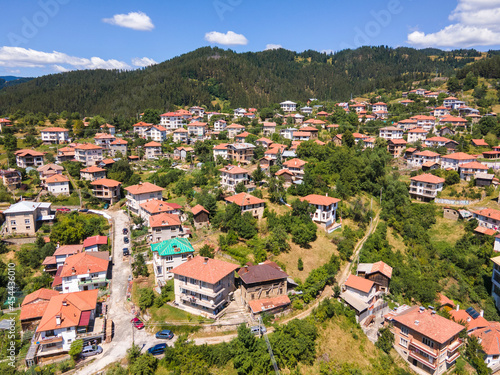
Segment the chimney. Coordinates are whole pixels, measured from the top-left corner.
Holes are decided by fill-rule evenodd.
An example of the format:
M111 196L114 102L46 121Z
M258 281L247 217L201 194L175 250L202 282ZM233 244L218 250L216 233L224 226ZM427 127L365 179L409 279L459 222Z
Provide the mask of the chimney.
M481 310L480 312L480 316L483 317L484 313L484 310Z
M76 271L75 267L72 267L72 273L75 274L76 272Z
M56 315L56 325L59 325L57 326L61 325L61 317L60 315Z
M62 303L63 306L67 306L68 305L66 300L63 300Z
M459 311L459 304L457 304L456 309L456 311Z
M205 256L203 264L207 264L208 263L208 259L210 258L206 257Z

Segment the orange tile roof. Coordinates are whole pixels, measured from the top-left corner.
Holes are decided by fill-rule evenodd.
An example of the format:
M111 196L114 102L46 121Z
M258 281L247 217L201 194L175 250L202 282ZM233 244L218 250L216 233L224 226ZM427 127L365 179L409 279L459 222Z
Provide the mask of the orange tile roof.
M43 129L42 128L41 132L70 132L68 131L70 130L59 127L51 127Z
M187 130L183 128L179 128L177 129L172 133L188 133L188 130Z
M454 321L458 323L458 322L462 321L466 323L467 330L473 330L479 328L488 327L489 323L484 317L480 316L474 319L464 310L449 310L450 315Z
M289 168L294 167L299 168L303 166L308 162L306 161L304 161L298 158L295 158L288 160L282 164L286 167Z
M114 145L127 145L128 143L128 142L122 139L118 138L117 139L109 144Z
M301 201L306 201L312 204L326 206L340 202L340 199L315 194L311 194L304 197L300 198Z
M152 214L155 214L165 212L170 212L181 208L181 206L174 203L170 203L162 200L157 199L153 199L151 200L140 204L141 208Z
M75 149L86 150L102 150L103 148L99 146L92 144L83 144L75 146Z
M90 237L89 237L84 240L83 244L84 248L90 247L96 245L106 245L108 242L108 238L107 236L103 236L98 235Z
M25 296L21 305L22 306L35 302L37 300L44 300L48 302L52 296L57 295L60 293L54 290L45 288L41 288Z
M76 245L63 245L56 249L53 255L55 256L60 255L72 255L80 252L83 251L83 246L82 244L78 244Z
M55 183L68 182L70 181L67 177L63 175L56 174L47 178L45 181L48 184Z
M415 153L416 156L435 157L440 156L440 154L438 153L427 150L426 150L424 151L423 151Z
M274 297L248 301L248 304L254 314L266 311L285 306L289 305L291 302L287 295L282 295Z
M171 270L173 274L191 278L212 284L216 283L239 268L238 265L215 259L205 258L200 256L196 256Z
M194 216L200 213L201 212L207 212L205 213L209 214L209 211L205 209L202 205L196 204L191 210Z
M150 142L145 144L144 147L161 147L161 143L153 141Z
M107 170L96 166L92 166L83 169L79 171L85 173L91 173L104 172Z
M109 188L110 187L116 187L121 185L121 182L112 179L104 178L103 179L99 179L91 182L91 185L95 186L99 186L101 185Z
M135 195L151 193L156 192L161 192L165 189L163 188L148 182L144 182L139 184L130 186L124 189L128 192Z
M229 129L244 129L245 127L241 125L233 123L233 124L230 125L225 128Z
M149 218L149 223L151 228L159 227L176 226L181 226L181 222L179 216L180 215L164 213L159 213L161 214L151 215Z
M280 176L284 174L287 174L293 176L293 174L289 169L283 168L285 169L282 169L276 172L275 175Z
M110 134L104 133L96 133L96 136L95 134L94 139L112 139L110 138L115 139L115 136Z
M472 162L466 163L461 165L460 168L468 168L475 169L488 170L488 167L476 161L474 161Z
M495 220L500 221L500 211L495 209L487 208L485 209L484 209L476 211L472 211L474 214L485 217L491 218Z
M250 205L265 203L265 201L247 193L243 192L238 194L225 198L225 200L231 203L234 203L241 207L243 206Z
M427 183L435 184L444 183L445 181L445 179L431 174L422 174L411 178L412 181L422 182Z
M133 127L148 127L152 126L152 123L147 123L140 121L142 122L139 122L133 125Z
M500 355L500 324L497 322L489 322L489 326L482 328L480 328L470 333L470 334L479 338L484 352L489 356Z
M23 157L28 155L31 156L43 156L44 154L43 152L27 149L23 149L15 152L15 155Z
M439 293L437 299L441 307L442 306L448 305L451 306L453 308L455 305L453 301L441 293Z
M388 265L382 261L380 261L375 263L374 263L370 272L370 273L374 273L379 272L381 273L385 276L389 278L391 278L393 269Z
M77 327L80 321L80 318L83 311L90 311L95 309L97 304L97 299L99 291L97 288L93 290L61 294L52 297L48 304L44 314L37 329L37 332L73 327ZM58 326L56 322L56 316L59 316L61 321Z
M230 165L228 165L218 170L221 172L224 172L230 174L248 174L248 172L246 169L236 166Z
M82 252L77 254L72 255L65 259L65 260L60 277L68 277L76 275L104 272L108 270L109 261L92 255L91 252Z
M416 129L412 129L407 132L410 133L426 133L427 135L428 131L420 128L414 128Z
M474 232L481 234L487 235L490 236L495 236L497 233L497 231L493 229L485 228L487 227L478 226L478 227L474 229Z
M441 344L443 344L448 341L464 329L462 325L433 313L427 309L422 312L419 311L419 306L414 306L393 317L393 320L426 337Z
M158 131L162 131L162 132L167 130L166 128L160 125L155 125L151 127L154 128L158 130Z
M394 144L404 145L408 143L403 139L391 139L387 141L391 143Z
M48 299L43 301L40 301L36 303L26 304L28 305L21 306L21 310L19 319L22 321L41 318L44 314L49 303ZM53 291L57 294L60 292Z
M445 115L438 121L441 122L458 122L465 123L468 121L460 117L456 117L449 115Z
M454 153L447 155L443 155L442 158L445 159L460 160L464 160L477 159L477 157L472 155L467 154L462 152L456 152L458 153Z
M374 282L365 278L350 274L348 278L345 283L345 286L349 287L353 289L359 290L365 293L369 293L373 286L374 286Z
M472 139L472 143L477 146L480 146L489 147L489 146L485 141L484 139Z

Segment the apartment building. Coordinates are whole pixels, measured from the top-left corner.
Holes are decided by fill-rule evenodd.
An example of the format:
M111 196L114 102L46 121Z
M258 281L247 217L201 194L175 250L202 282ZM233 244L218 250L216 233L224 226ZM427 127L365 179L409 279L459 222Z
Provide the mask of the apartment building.
M390 127L386 127L379 129L379 137L387 140L398 139L403 139L403 135L404 131L402 129L392 126L388 126Z
M40 131L41 133L41 138L43 143L57 144L70 142L69 134L69 130L64 128L56 127L50 127L44 129Z
M442 191L445 179L431 174L423 174L410 178L411 182L409 190L410 196L414 199L425 201L429 201L435 199L437 196L438 192Z
M44 164L44 153L38 151L26 149L22 149L14 153L16 157L16 165L20 168L26 168L31 167L36 168Z
M187 238L172 238L156 243L151 244L150 246L153 256L153 267L155 275L156 285L163 286L166 282L174 277L174 275L171 271L176 267L182 264L194 255L194 249Z
M136 215L141 215L141 204L154 199L162 200L162 193L164 189L151 183L147 182L141 183L124 188L127 192L126 199L127 197L127 205L131 212Z
M75 146L75 157L76 161L81 162L83 165L88 166L96 165L98 163L103 160L103 147L92 144L82 144Z
M106 178L101 178L91 182L92 190L94 197L98 198L111 204L113 204L119 201L121 197L121 182L114 180Z
M441 168L446 170L450 168L457 171L461 165L475 161L478 157L461 152L460 152L450 154L441 156Z
M419 141L423 141L426 139L428 132L427 130L420 128L416 128L409 130L407 134L407 142L410 143L414 143Z

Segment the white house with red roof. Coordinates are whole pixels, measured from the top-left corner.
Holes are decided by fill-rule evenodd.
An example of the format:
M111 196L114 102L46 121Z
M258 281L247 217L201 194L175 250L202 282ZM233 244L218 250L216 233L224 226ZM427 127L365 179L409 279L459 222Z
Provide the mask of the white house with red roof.
M500 211L495 209L486 208L481 210L472 211L474 218L478 220L478 224L479 226L491 229L498 231L500 230Z
M402 129L403 131L407 131L417 127L418 123L419 122L415 119L407 119L399 121L397 124L396 124L398 128Z
M23 332L30 330L34 330L39 323L45 311L50 300L54 296L59 295L59 292L51 289L41 288L27 295L23 300L21 306L21 310L19 318Z
M226 121L222 119L217 119L219 120L214 121L213 125L214 129L214 131L216 131L220 132L225 130L227 126L227 122Z
M497 368L500 364L500 323L496 322L487 322L490 324L486 327L480 328L470 333L471 336L477 337L482 347L482 351L484 354L484 360L488 367L492 369Z
M449 115L443 115L439 120L439 125L443 125L460 126L466 126L467 124L467 120L460 117L453 116Z
M410 143L415 143L419 141L423 141L426 139L428 132L427 130L420 128L413 128L415 129L410 129L407 134L407 142Z
M180 216L176 214L172 214L163 212L158 214L149 216L149 229L150 241L155 243L174 238L179 237L185 237L190 235L182 226Z
M112 156L114 156L119 152L123 155L121 156L126 156L127 154L127 148L128 142L123 139L119 138L116 139L110 143L110 152Z
M105 128L111 135L115 135L116 131L116 127L110 124L107 123L100 126L100 128L104 131Z
M469 163L475 161L478 157L461 152L456 152L458 153L454 153L446 155L442 155L441 160L441 169L447 169L451 168L458 172L459 167L463 164Z
M435 199L438 192L442 191L445 179L431 174L420 174L422 175L415 176L411 178L411 182L409 190L410 196L414 199L425 201L429 201Z
M69 178L63 175L56 174L51 176L46 179L44 184L48 192L53 195L69 195L70 193Z
M417 126L429 131L430 131L434 128L436 120L435 116L417 115L410 118L417 121Z
M488 169L488 167L476 161L472 161L474 162L465 163L461 165L460 164L459 170L460 178L464 180L469 181L474 178L477 173L487 173Z
M271 135L275 133L276 131L276 123L274 122L264 122L263 125L263 135L266 137Z
M20 168L25 168L32 167L36 168L42 166L44 163L44 153L39 151L26 149L22 149L15 152L16 160L16 165Z
M94 137L95 144L102 147L107 150L111 149L110 148L111 143L115 141L116 140L115 136L110 134L104 133L97 133Z
M433 152L429 150L423 150L425 151L417 152L413 153L412 157L408 161L409 164L415 167L420 167L424 164L430 162L439 163L441 156L439 153Z
M168 112L161 115L160 116L160 125L164 127L169 131L172 131L177 129L183 127L187 120L191 118L192 116L188 111L189 115L188 117L179 112Z
M304 197L300 198L301 201L307 201L308 203L316 208L315 212L310 214L313 221L327 225L335 223L336 219L336 212L340 199L315 194L311 194Z
M434 116L439 118L450 114L449 108L448 108L444 106L439 106L435 108L433 114Z
M228 137L229 139L233 139L236 135L245 131L245 126L238 124L234 123L226 127L226 131L228 132Z
M293 158L283 162L283 167L286 168L295 175L303 175L305 172L305 166L308 162L297 158Z
M147 143L143 146L145 151L145 155L146 159L150 160L154 160L159 158L159 157L163 155L162 151L162 147L161 143L154 141L152 141Z
M176 143L187 143L189 136L189 131L183 128L180 128L173 131L173 141Z
M382 102L379 102L372 104L372 110L373 112L382 111L387 112L387 110L388 108L386 103Z
M387 140L394 139L402 139L403 137L403 130L399 128L392 126L388 126L390 127L386 127L379 129L379 137L383 138Z
M182 206L176 203L172 203L168 202L158 199L153 199L146 202L140 204L141 211L141 215L148 224L150 216L159 215L157 214L166 213L181 216L183 215Z
M225 160L229 159L228 158L228 145L227 143L223 143L221 144L215 145L213 148L213 155L215 160L217 160L218 155L219 156Z
M69 130L59 127L51 127L40 130L42 142L47 143L57 144L70 142L71 140L69 137Z
M384 312L384 302L380 298L383 293L377 289L377 285L374 281L358 276L350 274L342 286L340 295L341 299L355 311L358 322L360 322L372 314L375 309L380 310L379 314Z
M89 181L93 181L107 177L106 176L106 169L94 165L80 170L80 178L83 180Z
M153 140L151 141L161 142L165 141L167 137L167 128L161 125L153 125L147 130L146 134L146 138Z
M249 182L249 174L247 170L243 168L236 166L232 165L228 165L218 170L221 172L221 187L228 191L234 191L237 184L242 183L246 186Z
M141 121L133 125L133 132L139 136L141 138L146 138L147 132L153 124L150 123L146 123Z
M80 144L75 146L75 157L76 161L81 162L83 165L88 166L96 165L99 162L103 160L103 147L93 144L87 143L85 144Z
M253 216L258 218L262 218L264 211L265 205L265 201L261 199L247 193L243 192L238 194L225 198L226 203L230 204L233 203L239 206L241 209L242 214L246 212L250 212Z
M206 135L208 131L208 127L207 123L195 121L187 125L187 129L189 133L189 135L197 137L201 139L202 138Z
M230 301L230 296L235 289L235 278L234 273L239 267L238 265L224 261L196 256L169 271L174 274L174 285L175 301L179 307L195 314L213 318L218 317Z
M130 210L136 215L140 215L141 211L141 204L149 201L155 199L162 200L162 193L164 188L160 187L148 182L141 183L130 186L124 189L127 193L126 197L127 199L127 205Z
M109 252L82 252L70 256L65 259L60 276L62 280L62 293L68 293L86 290L98 289L106 286L108 281L107 276L109 261Z
M84 251L96 252L99 251L100 247L101 247L108 244L108 237L106 236L97 235L95 236L89 237L84 240L83 245Z

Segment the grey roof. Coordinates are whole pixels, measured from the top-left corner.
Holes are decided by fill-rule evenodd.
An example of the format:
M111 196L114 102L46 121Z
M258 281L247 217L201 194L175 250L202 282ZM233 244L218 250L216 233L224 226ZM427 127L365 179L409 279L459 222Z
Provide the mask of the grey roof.
M237 143L233 144L229 144L228 147L232 147L236 149L242 149L255 148L256 146L252 144L248 143Z
M0 321L0 330L5 330L9 329L11 324L11 320L9 319L5 319Z
M365 302L360 299L354 294L350 292L343 292L345 293L341 293L340 297L349 305L355 309L358 313L358 314L362 312L368 308L369 304Z
M3 212L6 214L10 214L26 212L33 212L39 207L50 207L51 203L44 203L28 201L21 201L17 203L12 205L9 208ZM43 203L44 206L42 206Z
M357 272L359 272L370 273L373 266L373 263L360 263L359 265L358 263Z
M283 151L282 156L282 157L287 158L292 157L290 158L296 157L296 155L295 151L287 150L289 151Z
M475 176L476 179L492 180L494 178L494 174L482 173L476 173Z

